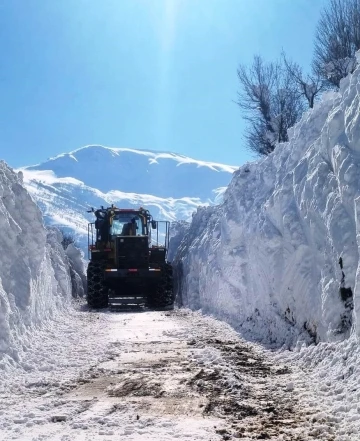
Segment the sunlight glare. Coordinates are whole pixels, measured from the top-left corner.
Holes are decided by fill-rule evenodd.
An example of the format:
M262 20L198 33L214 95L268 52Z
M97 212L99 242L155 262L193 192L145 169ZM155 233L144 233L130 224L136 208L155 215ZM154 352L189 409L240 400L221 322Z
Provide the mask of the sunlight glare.
M164 0L163 28L162 31L162 46L164 51L170 51L172 48L175 40L176 34L176 30L177 20L180 8L181 0Z

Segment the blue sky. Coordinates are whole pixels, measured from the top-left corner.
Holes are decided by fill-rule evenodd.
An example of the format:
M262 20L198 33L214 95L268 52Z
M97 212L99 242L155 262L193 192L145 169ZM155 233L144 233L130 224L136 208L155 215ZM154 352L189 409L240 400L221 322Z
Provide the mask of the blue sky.
M0 35L1 57L0 84L0 128L1 134L0 157L14 167L41 162L52 156L90 144L172 151L201 159L238 165L251 158L243 143L244 125L238 108L235 103L238 87L236 72L238 63L250 63L254 54L260 54L269 60L277 59L283 49L306 68L311 62L314 33L318 17L325 0L47 0L0 0Z

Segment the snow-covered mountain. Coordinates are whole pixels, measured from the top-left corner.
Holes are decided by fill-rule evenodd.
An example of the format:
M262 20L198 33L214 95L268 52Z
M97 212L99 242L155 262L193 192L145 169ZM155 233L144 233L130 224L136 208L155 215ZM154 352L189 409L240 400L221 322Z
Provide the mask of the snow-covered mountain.
M189 219L199 205L209 205L220 199L236 167L197 160L176 154L123 148L112 148L96 145L90 145L71 152L57 156L37 165L21 168L26 187L41 208L48 224L64 225L75 231L84 246L88 223L93 218L85 212L90 207L113 204L126 208L144 206L150 210L155 218L167 220Z
M328 92L320 103L303 115L302 120L289 131L289 142L279 145L271 156L242 167L237 171L224 195L224 202L219 206L198 209L181 245L176 260L181 282L179 292L185 305L211 313L228 321L250 338L278 345L293 344L299 339L306 341L336 341L348 337L353 328L360 334L360 261L359 256L360 236L360 66L354 73L342 81L340 92Z

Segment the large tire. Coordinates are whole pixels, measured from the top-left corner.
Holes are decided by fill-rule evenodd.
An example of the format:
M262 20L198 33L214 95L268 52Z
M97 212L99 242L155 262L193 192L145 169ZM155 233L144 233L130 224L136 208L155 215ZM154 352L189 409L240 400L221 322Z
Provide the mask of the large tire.
M173 309L174 303L173 280L172 266L169 264L164 264L161 269L162 271L161 277L155 287L151 296L148 301L148 307L155 309Z
M105 284L104 274L105 268L105 263L102 261L90 261L88 266L87 273L87 302L89 307L97 309L104 308L108 307L108 289Z

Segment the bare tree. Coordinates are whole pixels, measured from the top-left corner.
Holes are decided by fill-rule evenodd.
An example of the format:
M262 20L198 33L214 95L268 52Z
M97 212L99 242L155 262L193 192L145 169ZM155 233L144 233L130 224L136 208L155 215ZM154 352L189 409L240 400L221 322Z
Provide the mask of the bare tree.
M315 101L316 97L325 89L325 82L319 73L314 73L314 75L305 75L300 65L288 59L283 52L282 58L283 58L284 65L295 84L296 84L299 96L302 96L308 102L309 108L313 108Z
M273 151L277 143L288 141L287 130L298 121L304 109L303 100L298 94L293 80L286 69L279 63L265 63L260 56L255 56L252 66L248 68L243 65L239 66L237 74L241 87L241 92L238 93L238 98L237 103L242 110L244 117L248 124L245 136L249 150L261 155L268 155Z
M328 5L322 10L315 37L315 47L313 63L313 71L324 79L332 86L339 87L341 79L354 71L356 64L355 53L360 47L360 0L330 0Z

